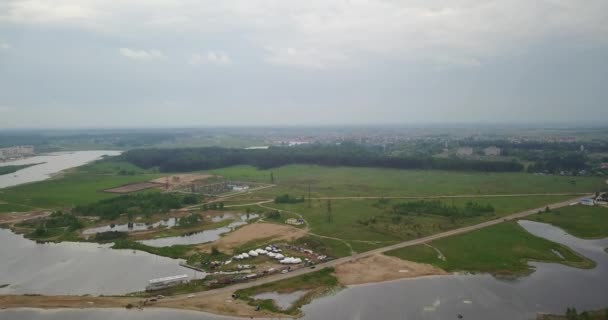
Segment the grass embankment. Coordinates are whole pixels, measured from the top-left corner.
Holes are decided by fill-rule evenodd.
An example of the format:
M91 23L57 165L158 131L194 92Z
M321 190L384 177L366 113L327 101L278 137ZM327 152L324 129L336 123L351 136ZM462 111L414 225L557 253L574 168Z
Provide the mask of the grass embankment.
M605 207L577 205L540 213L527 219L551 224L563 229L574 236L581 238L592 239L603 238L608 237L608 208Z
M447 271L487 272L497 275L516 275L527 274L533 271L527 263L529 261L553 262L581 268L591 268L595 266L594 262L579 255L567 247L533 235L529 233L516 223L510 222L497 225L468 233L434 241L429 244L433 247L421 245L391 251L386 254L409 260L424 263L429 263ZM437 250L446 258L441 259ZM556 252L564 257L563 260Z
M194 250L194 245L175 245L167 247L155 247L146 245L135 241L124 239L118 239L111 248L116 249L129 249L142 251L157 255L168 257L176 259L186 259L190 256L190 252Z
M594 192L605 183L600 177L539 176L525 173L498 173L462 172L431 170L405 170L376 168L328 167L309 165L289 165L266 170L262 170L249 166L237 166L209 171L212 173L224 176L229 179L270 183L270 176L272 172L277 187L238 197L240 200L247 197L256 198L264 196L268 199L272 199L277 195L287 193L298 197L303 196L307 197L309 184L312 197L333 196L417 196L479 194L553 193Z
M340 287L339 281L333 274L335 270L332 268L325 268L316 272L307 274L292 278L236 291L238 298L246 301L253 306L260 306L260 308L277 313L283 313L291 315L298 315L300 312L300 307L308 303L314 298ZM288 309L284 310L277 307L273 301L269 299L263 300L254 299L256 295L269 292L285 293L289 293L300 290L307 291L305 295L299 299Z
M32 164L16 165L12 165L0 166L0 175L3 175L13 173L22 169L41 164L44 164L42 163L34 163Z

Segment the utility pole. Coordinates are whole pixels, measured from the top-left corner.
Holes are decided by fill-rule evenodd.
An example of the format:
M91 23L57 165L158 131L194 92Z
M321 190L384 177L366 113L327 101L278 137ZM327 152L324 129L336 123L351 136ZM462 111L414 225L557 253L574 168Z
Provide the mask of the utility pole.
M271 184L274 184L274 176L272 171L270 174L270 180Z
M331 200L328 200L327 203L327 219L328 223L331 223L333 220L332 213Z
M308 208L311 208L311 186L309 183L308 188Z

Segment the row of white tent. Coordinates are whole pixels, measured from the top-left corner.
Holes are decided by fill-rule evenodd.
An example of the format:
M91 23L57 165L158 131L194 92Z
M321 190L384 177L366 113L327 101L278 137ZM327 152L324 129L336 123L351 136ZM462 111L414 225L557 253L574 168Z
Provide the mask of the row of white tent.
M256 257L260 255L266 255L273 258L277 260L283 264L297 264L303 261L299 258L289 257L285 257L283 254L272 251L277 251L277 249L273 250L257 249L256 250L252 250L246 253L242 253L238 255L234 256L234 259L239 260L247 259L251 257ZM267 249L271 249L268 246Z

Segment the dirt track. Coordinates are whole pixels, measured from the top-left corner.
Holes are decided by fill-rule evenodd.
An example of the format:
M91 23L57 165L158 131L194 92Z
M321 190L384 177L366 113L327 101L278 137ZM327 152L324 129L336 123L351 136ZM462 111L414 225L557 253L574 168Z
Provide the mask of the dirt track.
M199 248L210 253L212 247L218 248L221 252L232 253L233 249L245 243L256 240L266 239L280 241L290 241L305 236L307 231L303 229L296 228L292 226L269 223L254 223L242 227L233 232L227 234L214 242L200 245Z
M340 264L336 266L336 275L341 283L345 285L361 284L366 283L379 282L430 275L443 275L448 273L431 265L408 261L380 254L370 256Z

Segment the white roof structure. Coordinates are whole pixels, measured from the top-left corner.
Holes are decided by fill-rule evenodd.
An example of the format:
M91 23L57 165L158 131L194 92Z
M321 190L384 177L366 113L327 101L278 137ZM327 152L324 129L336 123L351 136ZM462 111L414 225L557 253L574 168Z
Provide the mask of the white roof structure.
M184 280L188 279L188 275L184 274L180 275L172 276L160 278L149 280L150 285L151 284L154 284L168 282L183 280Z

